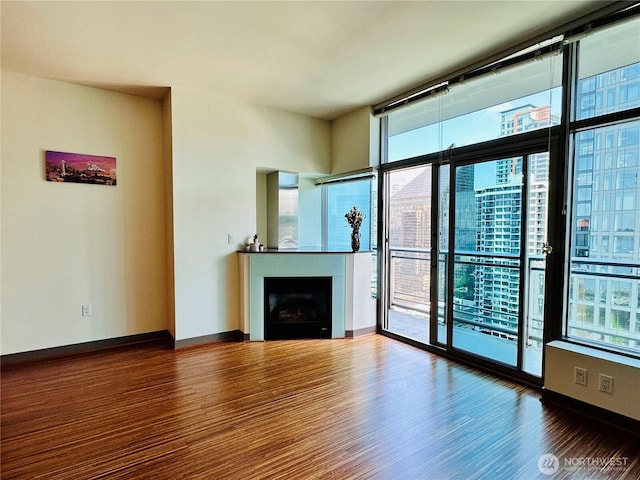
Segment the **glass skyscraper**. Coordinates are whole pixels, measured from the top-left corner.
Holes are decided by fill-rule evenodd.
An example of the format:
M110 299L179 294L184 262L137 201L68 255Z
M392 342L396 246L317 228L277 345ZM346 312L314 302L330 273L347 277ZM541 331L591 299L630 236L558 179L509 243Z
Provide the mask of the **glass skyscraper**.
M640 239L640 122L629 123L582 131L576 135L573 167L574 185L572 196L571 278L569 296L569 327L573 335L635 348L640 347L640 289L639 285ZM496 165L496 184L477 191L478 250L517 255L520 245L522 157L499 160ZM579 80L576 117L580 119L640 105L640 63ZM527 249L531 259L539 258L546 237L549 161L547 152L529 156L527 231ZM481 308L492 308L494 318L497 310L510 317L516 313L519 280L515 271L478 267L476 271L476 304ZM558 119L550 114L548 106L537 107L530 104L502 112L501 132L506 135L559 123ZM529 271L532 278L528 301L532 328L541 328L544 296L544 278L535 279L542 274L532 267Z
M633 121L581 131L575 135L574 186L572 194L571 278L569 296L569 333L584 338L636 349L640 348L640 297L639 293L640 235L640 186L638 179L640 172L640 121ZM640 106L640 62L579 80L576 118L582 119L630 108Z
M520 288L523 283L520 277L519 258L522 247L522 234L526 235L527 264L526 271L531 277L531 285L544 285L544 273L542 268L535 268L536 262L542 259L542 247L546 239L548 197L549 157L547 152L527 156L527 192L523 192L523 167L525 163L523 157L500 159L495 162L495 184L476 190L476 227L478 232L477 247L478 252L490 252L502 258L502 266L479 266L475 268L475 304L484 318L491 318L493 323L516 331L520 301ZM501 112L500 136L512 135L536 129L546 128L559 123L559 118L551 114L551 107L526 104ZM529 303L529 308L524 310L530 313L528 337L540 343L542 336L542 328L544 292L543 288L533 288L526 299ZM526 228L522 228L522 210L527 207ZM523 198L527 198L527 204L523 206Z

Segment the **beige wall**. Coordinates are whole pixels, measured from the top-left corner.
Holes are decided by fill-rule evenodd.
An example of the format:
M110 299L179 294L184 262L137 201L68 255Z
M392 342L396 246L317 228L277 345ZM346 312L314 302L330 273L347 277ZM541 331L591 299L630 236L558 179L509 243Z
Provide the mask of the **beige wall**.
M239 330L237 271L234 253L244 239L256 232L256 171L274 169L328 174L330 166L330 127L329 122L198 93L172 90L164 102L5 72L2 76L2 191L1 283L2 355L168 329L177 340ZM113 187L45 182L43 161L45 149L115 156L118 162L118 185ZM94 316L81 317L82 304L93 304ZM235 237L235 243L227 243L228 233Z
M330 126L328 122L267 108L248 105L226 98L172 89L173 223L175 282L175 339L180 340L241 329L239 307L238 270L235 252L242 241L256 232L256 209L257 171L271 170L328 173L330 161ZM236 244L227 244L228 233L236 239Z
M546 346L545 371L545 388L549 390L626 416L640 421L640 402L638 398L640 391L640 361L630 358L560 341L555 341ZM613 377L613 390L611 394L599 391L599 374ZM576 366L587 370L587 385L575 384L574 379L574 370Z
M337 174L379 165L379 131L380 121L372 116L369 107L364 107L340 117L332 122L332 135L331 140L332 156L331 174Z
M1 278L2 304L1 353L6 354L167 329L167 300L163 148L162 102L6 72L2 72L1 191ZM82 153L117 157L118 186L104 186L45 182L44 153L46 149ZM92 317L81 317L82 304L92 304L94 313Z

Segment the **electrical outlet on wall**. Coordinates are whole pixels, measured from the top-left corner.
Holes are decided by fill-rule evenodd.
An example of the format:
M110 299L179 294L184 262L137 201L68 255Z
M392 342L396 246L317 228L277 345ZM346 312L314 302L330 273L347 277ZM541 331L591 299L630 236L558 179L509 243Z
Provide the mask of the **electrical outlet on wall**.
M575 366L574 369L574 383L581 385L586 386L588 382L588 371L587 369Z
M82 316L91 316L93 315L92 306L91 304L85 304L83 305L82 306Z
M603 374L599 374L599 391L607 393L612 394L613 384L613 377Z

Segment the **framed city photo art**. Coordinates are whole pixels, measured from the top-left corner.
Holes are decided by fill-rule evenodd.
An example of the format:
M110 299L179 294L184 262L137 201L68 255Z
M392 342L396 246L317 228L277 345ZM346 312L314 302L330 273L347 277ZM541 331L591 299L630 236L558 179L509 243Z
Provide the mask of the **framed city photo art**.
M105 185L116 185L117 176L116 173L116 157L111 157L52 151L45 151L46 176L46 180L54 182L66 182Z

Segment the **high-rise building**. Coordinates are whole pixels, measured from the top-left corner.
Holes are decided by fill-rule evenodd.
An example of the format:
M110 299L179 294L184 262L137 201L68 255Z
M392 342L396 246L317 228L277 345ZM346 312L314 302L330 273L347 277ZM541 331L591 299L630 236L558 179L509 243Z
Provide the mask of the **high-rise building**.
M474 299L483 317L490 318L504 326L513 328L517 327L520 283L518 261L520 249L522 198L522 184L515 181L508 184L503 184L487 187L478 191L476 195L477 211L478 251L489 252L501 256L503 266L479 266L475 268L476 286Z
M507 136L528 131L549 127L560 123L559 117L551 114L551 107L547 105L539 107L530 104L526 104L516 108L501 112L501 123L500 128L501 136ZM499 160L496 167L496 184L511 183L513 177L522 174L522 157ZM541 177L548 179L548 156L540 155L533 159L529 157L529 161L534 163L530 168L530 175L536 178Z
M476 191L476 227L478 234L477 251L504 255L504 266L479 266L475 268L475 293L474 302L485 319L491 318L492 322L516 330L519 311L521 280L518 264L522 246L522 233L526 234L526 260L530 263L531 257L540 256L543 244L546 240L549 167L549 154L545 152L527 156L526 161L522 156L497 160L495 164L495 184ZM546 128L559 123L559 118L551 114L550 106L538 107L530 104L501 112L500 132L503 137L535 129ZM543 308L535 308L532 312L528 323L530 330L527 334L528 338L541 338ZM528 299L530 305L543 305L544 291L538 288ZM527 165L527 193L523 191L523 165ZM523 207L527 208L527 225L523 230ZM541 270L529 275L544 275ZM540 280L532 278L534 284L538 284ZM524 193L528 202L523 205Z
M528 104L501 112L500 136L506 136L547 127L551 125L559 124L559 118L551 113L551 107L548 105L540 107Z
M571 242L571 266L569 328L572 335L633 348L640 348L640 182L640 121L609 125L576 133L572 199ZM582 119L634 107L640 106L640 62L579 80L576 118Z
M392 189L389 217L390 222L389 235L389 242L391 246L403 252L392 260L392 270L394 290L394 301L407 307L428 304L430 289L430 262L424 253L429 254L431 246L431 192L432 170L429 166L420 169L418 174L414 178L406 179L399 175L392 184L399 187Z

